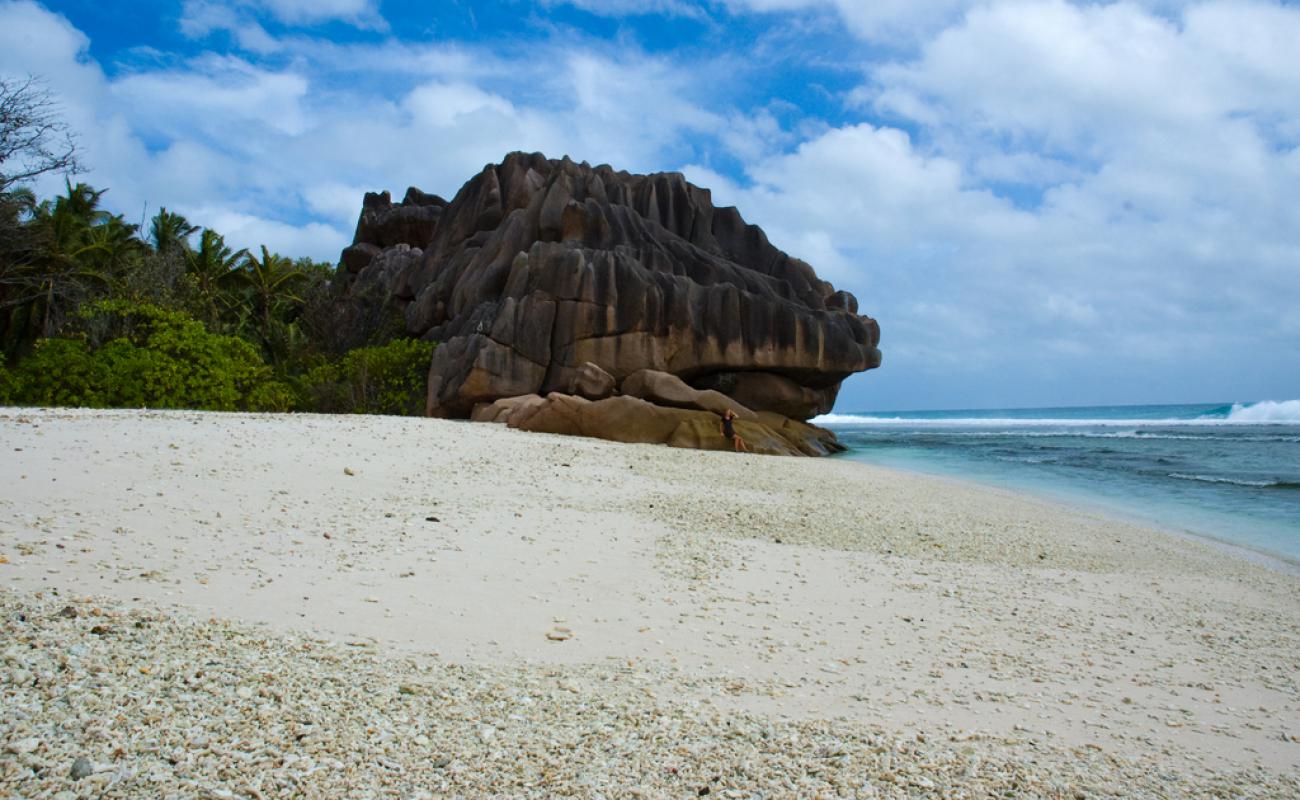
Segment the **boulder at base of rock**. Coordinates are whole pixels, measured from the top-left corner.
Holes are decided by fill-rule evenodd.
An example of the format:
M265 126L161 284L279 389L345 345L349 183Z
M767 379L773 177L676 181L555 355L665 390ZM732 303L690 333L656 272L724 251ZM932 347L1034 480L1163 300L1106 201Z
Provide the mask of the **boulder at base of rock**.
M508 398L502 398L490 403L482 403L475 407L471 419L477 422L487 422L508 423L509 419L517 412L523 412L527 409L539 407L545 404L547 400L536 394L526 394Z
M569 393L579 395L592 400L598 400L612 396L615 392L616 382L613 376L597 365L591 362L584 362L577 370L575 376L570 382Z
M739 419L756 419L755 413L735 400L717 391L694 389L674 374L652 370L640 370L628 376L623 382L621 388L623 394L641 398L657 404L682 408L709 411L720 416L728 409L734 411Z
M719 418L715 415L695 411L692 416L682 422L665 443L672 447L720 451L735 451L735 444L721 435ZM796 456L803 455L800 449L771 428L760 423L744 420L735 420L734 427L750 452L766 455L779 455Z
M657 406L637 398L621 396L592 401L577 396L552 393L546 397L547 404L526 418L517 421L512 418L509 424L523 430L592 437L628 443L664 443L680 422L685 411Z
M503 421L511 427L527 431L584 436L628 443L660 443L675 447L724 451L734 449L733 443L721 436L719 416L713 412L661 406L625 394L593 402L578 396L553 393L544 398L534 395L498 400L475 411L474 420ZM753 453L772 455L824 455L842 449L829 431L772 414L755 414L753 419L738 419L734 425Z
M791 419L772 412L758 412L757 418L764 426L774 431L795 446L803 456L823 456L843 452L848 448L838 442L836 435L831 431L802 421Z

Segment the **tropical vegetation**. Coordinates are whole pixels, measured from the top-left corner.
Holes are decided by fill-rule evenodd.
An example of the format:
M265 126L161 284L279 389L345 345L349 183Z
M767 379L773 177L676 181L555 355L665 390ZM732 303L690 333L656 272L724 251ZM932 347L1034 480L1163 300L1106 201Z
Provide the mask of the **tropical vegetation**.
M345 325L331 264L284 256L265 247L238 250L219 233L163 207L142 227L104 209L105 190L71 180L80 170L75 140L57 114L58 104L37 78L16 80L0 77L0 404L413 414L422 411L425 380L433 344L408 339L387 303L369 304L383 311ZM64 193L40 201L28 186L33 180L49 173L66 175Z
M185 217L162 207L148 223L148 235L141 237L138 226L102 209L103 190L70 181L63 195L39 202L26 190L9 191L0 200L0 228L0 402L17 404L267 411L303 411L420 414L432 344L403 338L398 325L385 324L358 348L342 347L334 330L338 306L331 265L283 256L263 246L254 252L233 249L219 232L191 224Z

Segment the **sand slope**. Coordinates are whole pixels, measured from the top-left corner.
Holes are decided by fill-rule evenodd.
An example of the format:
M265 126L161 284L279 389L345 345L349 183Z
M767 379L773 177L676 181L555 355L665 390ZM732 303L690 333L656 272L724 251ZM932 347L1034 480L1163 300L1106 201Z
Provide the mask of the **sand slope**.
M1300 580L1152 530L1000 491L835 461L738 456L519 433L502 427L422 419L0 409L0 585L12 590L5 602L38 615L71 598L102 596L168 619L231 618L292 663L286 636L334 641L343 670L354 659L378 659L390 684L423 670L461 669L502 687L580 679L575 697L642 704L640 714L696 718L701 742L720 735L727 720L794 731L836 717L834 739L922 736L926 758L990 758L1071 776L1060 791L1109 778L1178 794L1233 781L1263 796L1294 789L1300 754ZM15 629L12 635L87 637L73 619L63 628ZM852 757L835 769L847 780L885 773ZM730 790L811 793L733 776ZM542 736L530 712L500 742ZM486 793L441 771L442 792ZM631 774L608 766L597 782L627 788ZM5 772L21 777L23 753L0 755ZM6 720L0 737L26 741L20 724ZM184 649L161 624L157 648ZM626 693L591 675L624 675ZM789 746L780 758L813 758L805 747ZM90 645L110 649L121 644L96 635ZM741 758L718 739L718 758ZM75 734L59 747L91 746ZM118 760L147 757L127 748Z

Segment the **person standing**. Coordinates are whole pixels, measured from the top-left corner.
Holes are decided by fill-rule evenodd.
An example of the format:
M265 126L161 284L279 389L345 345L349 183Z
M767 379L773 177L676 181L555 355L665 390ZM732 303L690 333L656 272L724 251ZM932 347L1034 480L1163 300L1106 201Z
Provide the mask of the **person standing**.
M732 441L736 452L751 452L741 436L735 431L734 422L737 416L733 410L728 408L722 416L720 428L723 437Z

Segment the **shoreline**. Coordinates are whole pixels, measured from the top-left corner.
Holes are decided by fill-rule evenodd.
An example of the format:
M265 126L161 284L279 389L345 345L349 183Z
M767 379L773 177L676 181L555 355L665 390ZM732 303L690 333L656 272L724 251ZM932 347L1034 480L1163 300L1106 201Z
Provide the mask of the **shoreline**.
M967 746L1010 776L1036 758L1085 794L1155 793L1174 774L1188 795L1226 789L1255 797L1300 789L1300 697L1293 654L1300 650L1300 580L1204 544L1018 492L834 459L781 459L615 443L418 418L0 409L1 479L13 489L0 503L0 596L30 619L15 635L49 637L50 652L116 653L130 642L89 634L90 624L48 621L51 602L166 620L129 640L182 658L192 632L231 619L237 642L256 637L275 653L283 680L346 676L352 657L389 659L398 684L423 670L489 686L496 733L446 745L465 774L427 773L452 791L481 792L467 748L503 752L534 766L552 712L586 741L632 741L634 720L655 719L697 731L688 741L714 755L731 796L849 791L828 777L912 775L979 794L1002 785L970 762ZM613 713L588 727L548 701L517 705L530 688ZM838 766L795 745L762 738L764 729L821 736L846 759ZM911 741L914 753L894 752L906 771L856 756L884 742ZM49 712L48 703L11 681L19 651L9 651L7 694ZM782 764L763 779L740 774L746 751ZM320 665L293 648L324 639L338 659ZM84 731L64 744L94 751L96 764L115 752ZM254 713L262 690L287 696L277 677L233 703ZM27 743L66 755L36 734L20 736L13 723L0 740ZM587 789L574 776L518 794ZM451 729L460 724L435 703L418 713ZM406 760L420 748L384 755L414 776L428 771ZM136 692L129 670L105 679L112 691ZM152 756L127 746L118 761L145 764ZM25 754L0 755L0 770L20 770ZM781 789L780 776L791 769L811 782ZM631 780L615 765L590 780ZM1050 780L1049 772L1028 764L1022 780ZM665 774L645 775L645 784L669 792ZM873 784L884 795L905 790L887 781ZM732 743L728 721L747 732Z
M902 472L929 479L948 480L975 488L987 489L1032 497L1086 514L1097 514L1111 518L1121 524L1149 529L1162 534L1217 549L1230 557L1242 560L1289 575L1300 577L1300 558L1229 540L1204 531L1161 522L1138 512L1112 505L1085 493L1061 488L1033 487L1027 485L1007 486L970 476L938 471L928 471L898 464L882 464L852 457L855 452L864 452L851 447L843 452L830 455L829 459L849 461L877 468Z

